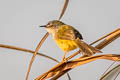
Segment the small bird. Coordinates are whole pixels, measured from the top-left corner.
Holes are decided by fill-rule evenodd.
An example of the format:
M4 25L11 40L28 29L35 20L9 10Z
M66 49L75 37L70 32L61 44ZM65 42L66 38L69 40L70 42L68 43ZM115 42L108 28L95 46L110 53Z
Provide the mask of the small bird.
M81 51L84 57L85 56L90 56L94 54L95 53L101 53L101 51L89 45L83 41L82 42L83 38L82 35L74 28L71 26L66 24L61 21L57 20L52 20L54 21L49 21L47 25L39 26L41 27L45 27L49 34L51 34L53 38L57 44L64 52L63 61L67 62L65 61L67 61L65 55L66 57L66 53L77 48L79 48Z

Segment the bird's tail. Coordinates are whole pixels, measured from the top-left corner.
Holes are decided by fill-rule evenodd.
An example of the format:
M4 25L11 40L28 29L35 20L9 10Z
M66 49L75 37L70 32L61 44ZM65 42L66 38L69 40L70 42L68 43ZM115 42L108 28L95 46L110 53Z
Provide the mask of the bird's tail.
M83 54L83 56L90 56L96 53L102 53L102 51L100 51L100 50L96 48L91 46L92 45L89 45L81 40L79 39L77 39L77 44Z

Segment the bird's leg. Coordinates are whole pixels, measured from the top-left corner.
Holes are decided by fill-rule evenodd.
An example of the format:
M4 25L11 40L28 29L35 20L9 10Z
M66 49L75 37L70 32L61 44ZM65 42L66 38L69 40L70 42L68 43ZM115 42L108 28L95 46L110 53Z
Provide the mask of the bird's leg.
M64 51L64 55L62 61L67 62L66 57L67 51Z

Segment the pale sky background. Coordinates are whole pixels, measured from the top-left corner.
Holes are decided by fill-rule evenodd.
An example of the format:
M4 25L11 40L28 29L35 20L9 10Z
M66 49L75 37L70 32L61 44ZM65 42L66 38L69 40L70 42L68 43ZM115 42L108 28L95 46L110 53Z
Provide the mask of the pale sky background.
M37 27L44 24L51 20L58 19L59 16L64 3L64 0L0 0L0 44L4 44L9 45L16 46L28 49L35 50L36 47L46 32L47 31L43 28ZM66 23L75 27L83 36L85 42L90 43L103 36L109 33L118 28L120 28L120 0L70 0L69 5L65 14L61 20ZM24 80L32 54L29 54L24 52L7 49L0 48L0 80ZM103 60L98 60L78 67L69 72L71 76L72 80L99 80L102 74L106 69L112 62L113 61ZM29 80L32 80L44 72L48 70L57 64L51 60L38 56L36 56L36 58L34 62L29 76ZM60 49L58 47L54 42L51 36L50 35L39 51L40 52L55 58L59 60L60 61L61 60L63 55L63 51ZM118 39L112 43L108 46L103 49L103 54L108 53L120 53L120 39ZM65 76L62 77L58 80L67 80L66 74ZM120 77L116 79L119 80Z

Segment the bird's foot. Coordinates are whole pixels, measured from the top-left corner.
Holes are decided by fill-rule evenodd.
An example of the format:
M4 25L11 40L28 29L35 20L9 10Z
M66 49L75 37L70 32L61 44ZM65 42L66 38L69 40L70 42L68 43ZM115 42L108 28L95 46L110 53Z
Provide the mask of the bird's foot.
M67 60L68 59L64 58L63 57L62 62L67 62Z

